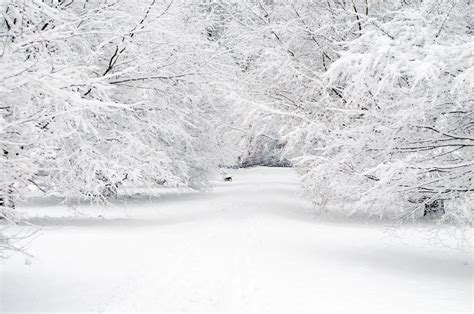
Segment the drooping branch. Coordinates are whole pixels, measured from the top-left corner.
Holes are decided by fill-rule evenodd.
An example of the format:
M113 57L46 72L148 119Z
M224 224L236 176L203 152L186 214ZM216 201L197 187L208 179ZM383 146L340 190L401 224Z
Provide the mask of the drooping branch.
M354 0L351 0L354 12L355 12L355 14L357 21L359 31L362 31L362 26L358 11L355 3Z

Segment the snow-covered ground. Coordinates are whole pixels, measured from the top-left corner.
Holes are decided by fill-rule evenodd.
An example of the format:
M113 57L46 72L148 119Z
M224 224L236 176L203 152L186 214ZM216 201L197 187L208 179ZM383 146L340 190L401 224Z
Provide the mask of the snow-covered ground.
M336 310L357 311L381 310L394 311L472 311L472 256L469 249L455 249L432 243L428 225L404 226L394 234L390 228L382 225L323 219L311 214L311 206L299 195L297 175L291 169L257 168L234 171L233 182L221 182L212 192L167 194L161 197L129 201L122 206L103 208L87 206L78 208L80 214L64 207L45 204L20 207L31 222L44 228L28 248L34 259L17 255L0 264L0 312L133 311L181 311L269 310L298 311Z

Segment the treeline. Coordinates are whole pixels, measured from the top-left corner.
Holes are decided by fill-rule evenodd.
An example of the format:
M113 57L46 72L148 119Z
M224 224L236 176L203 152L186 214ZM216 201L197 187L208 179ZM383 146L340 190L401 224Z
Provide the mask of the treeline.
M218 167L260 162L293 164L301 174L304 186L318 209L346 214L408 220L433 212L442 213L437 221L470 225L473 206L474 134L472 3L468 0L389 1L371 0L286 1L271 0L219 1L32 0L26 1L2 0L0 76L0 206L4 217L13 219L12 202L34 193L65 198L78 197L95 200L105 200L115 195L123 184L204 187Z

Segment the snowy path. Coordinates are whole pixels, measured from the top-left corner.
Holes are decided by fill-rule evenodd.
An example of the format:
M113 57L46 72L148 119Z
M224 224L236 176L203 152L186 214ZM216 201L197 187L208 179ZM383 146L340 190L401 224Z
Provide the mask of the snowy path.
M404 227L398 238L393 239L386 228L381 226L325 221L311 215L309 205L298 196L297 176L289 169L256 169L236 171L233 183L221 183L214 191L201 194L168 195L156 200L136 201L126 204L126 210L110 208L101 212L105 219L87 216L71 218L31 219L45 228L29 250L36 256L28 266L23 257L15 256L0 266L0 312L19 311L87 311L100 312L104 311L251 310L349 310L472 311L472 257L469 252L429 245L422 227ZM36 215L49 208L31 207L27 211Z

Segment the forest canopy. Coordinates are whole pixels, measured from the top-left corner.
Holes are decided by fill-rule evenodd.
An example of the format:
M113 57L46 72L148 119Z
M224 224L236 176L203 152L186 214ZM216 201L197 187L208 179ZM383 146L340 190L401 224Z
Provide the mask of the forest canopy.
M116 195L123 185L207 188L220 168L260 165L294 166L301 176L303 185L318 211L409 221L433 212L438 212L437 221L466 226L471 225L474 200L474 76L473 6L471 0L349 0L303 1L253 0L244 1L75 0L0 0L1 19L0 26L0 212L4 219L16 221L14 203L34 195L105 202Z

